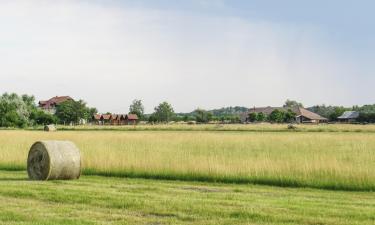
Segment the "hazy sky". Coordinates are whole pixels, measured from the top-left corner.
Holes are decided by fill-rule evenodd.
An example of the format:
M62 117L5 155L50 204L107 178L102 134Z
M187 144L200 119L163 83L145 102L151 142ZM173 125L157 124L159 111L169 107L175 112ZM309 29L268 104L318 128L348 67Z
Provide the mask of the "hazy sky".
M317 0L311 1L289 0L213 0L169 1L165 0L103 1L96 0L74 1L0 0L0 92L11 92L33 94L39 100L58 95L69 95L77 99L83 99L103 112L126 113L129 105L134 98L143 99L147 113L152 111L154 106L165 100L170 102L177 112L187 112L199 107L210 109L229 105L254 106L280 105L288 98L302 101L305 105L324 104L346 105L375 103L375 1L347 0Z

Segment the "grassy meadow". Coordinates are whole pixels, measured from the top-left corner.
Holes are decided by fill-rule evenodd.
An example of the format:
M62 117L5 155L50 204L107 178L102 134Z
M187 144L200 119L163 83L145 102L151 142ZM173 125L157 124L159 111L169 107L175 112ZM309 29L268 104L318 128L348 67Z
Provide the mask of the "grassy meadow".
M27 175L25 171L13 172L0 171L0 225L49 225L62 224L85 225L119 225L128 224L151 225L181 225L185 224L200 225L254 224L261 225L373 225L375 221L375 194L368 192L353 192L298 188L285 188L256 185L247 185L154 180L103 177L97 176L82 176L79 180L39 182L27 180Z
M199 124L193 125L172 123L170 124L154 124L156 125L149 124L133 126L102 126L92 125L70 126L58 126L59 130L80 131L106 131L110 130L117 131L236 131L259 132L291 132L286 124L273 124L267 123L245 124ZM371 124L370 125L348 124L302 124L294 126L297 128L293 132L371 132L375 133L375 125ZM32 130L43 130L43 127L36 127Z
M189 130L181 132L163 130L159 131L104 131L98 130L61 131L53 133L47 133L39 131L9 130L0 131L0 169L25 169L27 154L30 147L35 141L48 139L69 140L75 142L82 152L84 174L129 177L212 182L264 184L270 185L292 187L308 187L330 189L364 191L375 191L375 135L370 131L373 126L365 127L363 131L356 131L362 127L353 128L349 125L335 131L327 132L247 132L236 131L232 126L232 132ZM267 129L279 129L277 124L274 128L270 124ZM332 130L336 129L330 125L323 125ZM350 128L352 131L344 131Z

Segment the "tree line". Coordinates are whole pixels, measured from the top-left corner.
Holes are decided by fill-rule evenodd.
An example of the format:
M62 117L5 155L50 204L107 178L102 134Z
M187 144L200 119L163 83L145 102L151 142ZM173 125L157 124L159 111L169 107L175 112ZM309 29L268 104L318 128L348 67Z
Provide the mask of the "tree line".
M62 124L79 123L83 119L89 121L91 120L93 114L97 113L96 108L87 107L86 103L82 100L76 101L67 101L57 105L55 114L47 113L38 107L35 102L35 97L30 95L21 95L4 93L4 94L0 96L0 127L24 127L40 125L53 124L58 123Z
M71 100L66 101L57 105L55 114L48 113L39 108L35 102L35 97L31 95L21 95L4 93L0 98L0 127L22 127L51 124L78 124L83 120L89 122L93 121L93 115L98 113L97 109L88 107L86 103L82 100L75 101ZM198 123L207 123L213 121L219 122L236 123L240 122L240 114L248 111L248 108L242 107L229 107L210 111L199 108L189 113L175 113L172 105L165 101L156 106L153 113L149 114L145 114L145 109L141 100L137 99L132 102L129 108L129 113L137 115L140 120L152 123L167 123L171 121L183 121L187 122L194 121ZM360 122L375 123L375 104L373 105L355 106L351 107L316 105L307 109L329 119L331 121L336 121L338 117L346 111L358 111L360 116L356 121ZM291 110L280 110L276 109L268 116L262 113L252 113L248 114L248 118L249 122L266 122L285 123L290 122L295 118L296 114ZM292 100L287 100L283 106L284 108L303 107L303 104Z

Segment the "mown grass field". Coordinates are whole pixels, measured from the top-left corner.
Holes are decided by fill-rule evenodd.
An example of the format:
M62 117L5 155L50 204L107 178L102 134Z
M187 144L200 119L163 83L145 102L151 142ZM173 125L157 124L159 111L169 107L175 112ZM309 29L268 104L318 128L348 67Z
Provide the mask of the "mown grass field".
M375 191L375 134L371 132L248 132L188 131L179 132L171 131L62 131L54 133L47 133L39 131L16 131L0 131L0 168L7 169L25 169L26 158L29 148L35 141L49 139L70 140L76 143L81 150L83 158L84 174L161 179L211 182L264 184L277 186L296 187L307 187L327 189L362 191Z
M182 224L207 225L248 224L266 225L270 224L291 225L373 225L375 221L375 194L371 192L353 192L298 188L284 188L268 186L175 181L170 181L103 177L97 176L82 176L79 180L67 181L51 181L45 182L29 181L25 171L13 172L0 171L0 224L9 225L19 224L28 225L81 224L115 225L122 224L158 225L167 224L175 225Z

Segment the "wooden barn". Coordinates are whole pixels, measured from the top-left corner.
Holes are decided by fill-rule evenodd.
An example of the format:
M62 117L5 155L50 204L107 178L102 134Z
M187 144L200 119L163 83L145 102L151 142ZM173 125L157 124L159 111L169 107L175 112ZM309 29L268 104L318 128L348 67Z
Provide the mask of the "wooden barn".
M135 114L127 114L125 117L125 125L135 125L138 121L138 116Z
M110 114L103 114L101 117L102 125L111 125L112 123L112 115Z
M133 125L137 124L138 120L138 116L135 114L97 114L93 116L94 123L98 125Z

